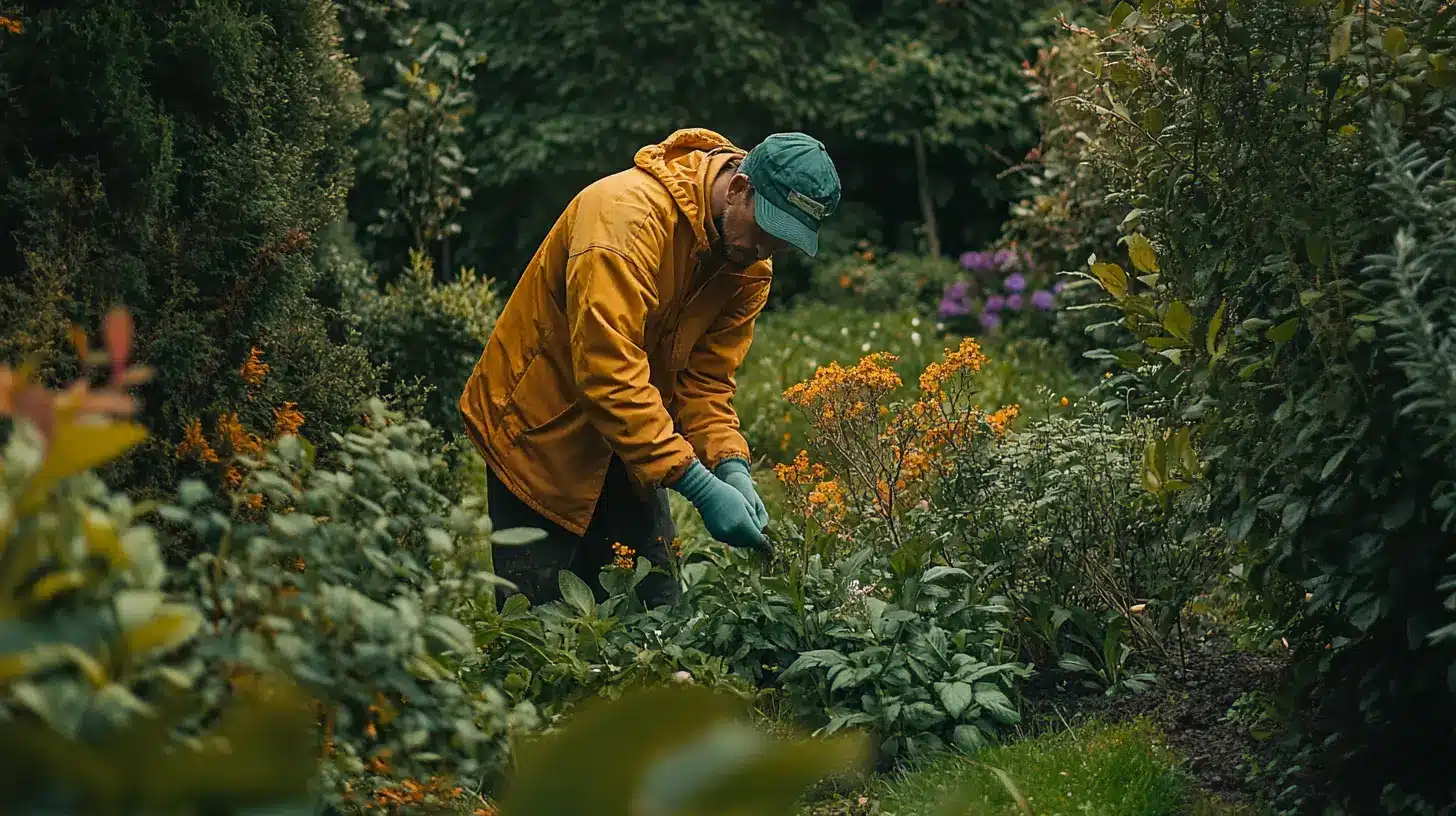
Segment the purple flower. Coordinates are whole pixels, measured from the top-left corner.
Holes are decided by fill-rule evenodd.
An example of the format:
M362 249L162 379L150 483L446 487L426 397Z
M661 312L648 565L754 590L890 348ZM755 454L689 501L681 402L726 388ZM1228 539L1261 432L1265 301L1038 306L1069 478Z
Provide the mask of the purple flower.
M946 299L960 300L964 300L968 299L970 292L970 287L969 282L963 280L961 281L956 281L946 286L943 295Z
M992 313L998 312L1006 307L1006 298L998 294L993 294L987 298L985 305L985 311Z
M1052 292L1059 294L1067 287L1065 281L1058 281L1054 284Z
M942 318L949 318L963 316L969 314L970 310L970 305L966 301L948 298L943 298L939 306L939 316Z
M971 251L963 253L960 257L960 265L967 270L977 270L983 262L983 257L984 253Z
M1023 299L1021 294L1018 293L1009 295L1006 299L1007 306L1014 311L1020 312L1023 307Z
M1002 271L1014 267L1018 259L1015 253L1008 249L1002 249L996 251L992 257L992 262L995 268Z
M1003 280L1003 285L1007 291L1014 292L1021 292L1026 288L1027 284L1025 277L1019 273L1014 273Z
M1031 303L1034 308L1043 311L1051 311L1054 307L1055 297L1052 292L1044 289L1039 289L1032 293L1031 298Z
M980 324L983 329L989 331L993 330L1001 324L1001 318L993 312L983 311L978 318Z

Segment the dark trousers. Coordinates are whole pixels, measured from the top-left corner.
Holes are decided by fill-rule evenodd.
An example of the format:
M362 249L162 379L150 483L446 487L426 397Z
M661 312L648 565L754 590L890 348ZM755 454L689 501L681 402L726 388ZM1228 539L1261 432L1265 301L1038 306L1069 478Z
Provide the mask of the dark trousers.
M496 547L493 554L496 574L510 581L535 605L560 599L558 576L562 569L569 569L589 586L600 603L608 597L600 582L600 571L614 560L613 544L620 543L635 550L635 557L643 557L666 574L653 573L637 586L638 595L648 607L673 603L679 595L679 586L670 571L670 545L676 534L666 490L658 489L645 494L630 480L625 464L613 457L593 516L584 535L578 536L549 520L522 501L487 468L487 504L493 529L534 528L545 531L546 538L524 546ZM515 592L504 590L499 595L502 600Z

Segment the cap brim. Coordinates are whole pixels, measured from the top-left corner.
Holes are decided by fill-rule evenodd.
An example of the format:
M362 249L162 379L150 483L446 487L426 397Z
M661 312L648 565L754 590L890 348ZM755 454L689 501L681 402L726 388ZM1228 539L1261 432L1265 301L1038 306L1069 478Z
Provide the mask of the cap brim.
M785 241L811 257L816 256L818 247L817 231L806 226L792 215L763 197L761 193L755 191L754 206L757 225L773 236Z

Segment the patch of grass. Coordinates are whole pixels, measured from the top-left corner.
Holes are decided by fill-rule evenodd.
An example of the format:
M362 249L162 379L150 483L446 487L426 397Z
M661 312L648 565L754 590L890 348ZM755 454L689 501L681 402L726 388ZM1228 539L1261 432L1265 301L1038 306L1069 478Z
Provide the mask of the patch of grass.
M867 791L820 800L806 807L803 816L859 816L864 813L885 816L1074 816L1171 816L1193 812L1213 816L1232 816L1238 812L1194 794L1157 728L1144 720L1114 725L1089 724L1072 730L1020 741L983 752L973 758L950 756L927 762L871 786Z

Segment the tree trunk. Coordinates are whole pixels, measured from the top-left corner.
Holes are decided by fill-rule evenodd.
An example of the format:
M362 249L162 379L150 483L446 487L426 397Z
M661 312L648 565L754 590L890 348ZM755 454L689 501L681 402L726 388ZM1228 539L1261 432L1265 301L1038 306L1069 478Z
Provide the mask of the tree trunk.
M934 201L928 174L928 165L924 141L921 133L917 131L912 134L919 199L929 254L934 257L940 256L941 252Z

